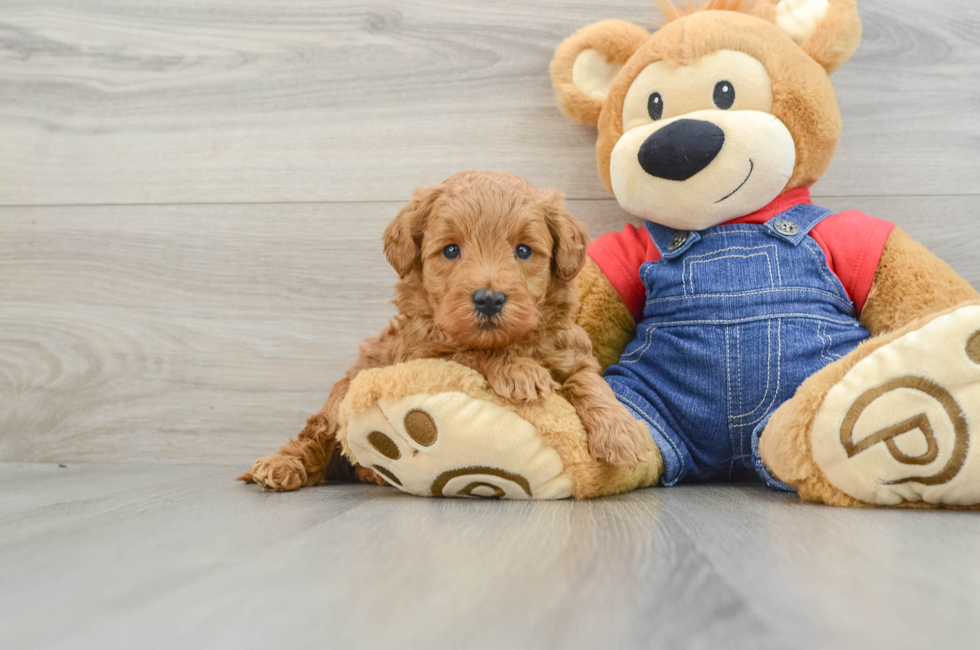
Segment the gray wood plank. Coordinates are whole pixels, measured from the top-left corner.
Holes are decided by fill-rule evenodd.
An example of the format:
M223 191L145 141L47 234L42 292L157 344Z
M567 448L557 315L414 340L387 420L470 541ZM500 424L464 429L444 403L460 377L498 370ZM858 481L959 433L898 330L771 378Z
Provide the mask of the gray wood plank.
M393 204L317 206L180 206L148 208L5 210L0 217L0 302L5 306L0 331L0 457L9 460L123 460L157 462L177 458L245 459L278 446L320 407L331 384L355 358L357 344L388 321L395 274L384 262L378 233L399 207Z
M256 648L261 647L684 648L972 647L980 626L974 614L980 606L980 573L974 560L980 550L980 520L968 513L919 513L837 509L801 504L795 497L749 486L684 487L646 490L591 502L526 503L420 499L375 486L327 486L278 495L230 482L234 467L71 466L1 465L0 474L0 632L10 648Z
M0 460L58 462L237 462L243 465L276 448L321 406L330 387L353 361L360 340L380 330L388 318L395 275L383 259L379 234L400 206L396 203L373 204L154 206L0 208ZM864 199L821 197L817 201L836 209L856 208L898 222L980 287L980 258L968 236L980 207L980 197L899 197ZM593 235L621 229L627 217L613 201L571 201L571 210L588 225Z
M659 18L649 0L593 0L587 3L460 0L441 1L257 0L200 3L195 0L5 0L0 23L0 205L401 200L413 187L467 168L503 169L564 190L576 198L606 198L594 169L594 131L565 121L555 107L546 70L555 45L582 25L605 18L620 18L650 25ZM975 119L980 99L980 5L970 0L931 3L926 11L918 0L861 0L866 38L856 57L835 76L847 131L822 191L837 195L980 194L980 121Z
M980 604L980 574L959 568L980 551L980 520L972 513L910 512L844 509L801 503L793 495L780 499L763 489L706 489L666 490L661 499L666 516L674 517L725 579L744 588L784 637L794 639L787 647L844 648L973 648L980 628L976 613Z

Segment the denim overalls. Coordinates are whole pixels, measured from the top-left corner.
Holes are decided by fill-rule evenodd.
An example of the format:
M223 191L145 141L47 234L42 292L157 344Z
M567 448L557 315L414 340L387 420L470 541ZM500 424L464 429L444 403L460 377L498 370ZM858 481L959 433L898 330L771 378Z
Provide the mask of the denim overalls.
M856 318L854 307L837 277L829 269L824 252L807 233L833 212L808 204L795 206L764 223L720 225L698 232L677 231L647 221L646 227L663 258L639 267L647 294L642 323L618 363L608 369L605 377L621 402L640 420L646 422L665 460L662 485L742 478L759 474L772 488L791 489L771 476L758 456L758 438L775 409L792 396L804 379L849 352L870 336Z

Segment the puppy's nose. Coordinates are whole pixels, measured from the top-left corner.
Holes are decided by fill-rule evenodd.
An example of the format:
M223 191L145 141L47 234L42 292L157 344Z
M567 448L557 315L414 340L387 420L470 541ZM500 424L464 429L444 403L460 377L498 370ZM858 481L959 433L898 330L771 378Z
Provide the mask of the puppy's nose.
M480 314L487 317L495 316L501 312L507 299L506 295L502 293L488 289L482 289L475 292L472 297L475 309Z
M717 157L723 146L725 139L724 131L713 123L701 120L681 119L660 129L648 137L640 147L638 155L639 164L647 173L654 177L677 181L686 181L704 169Z

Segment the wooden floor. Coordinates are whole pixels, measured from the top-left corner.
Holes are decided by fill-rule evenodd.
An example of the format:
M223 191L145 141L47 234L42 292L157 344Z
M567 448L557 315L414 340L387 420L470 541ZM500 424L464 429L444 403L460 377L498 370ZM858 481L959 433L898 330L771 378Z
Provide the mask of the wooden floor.
M0 467L0 637L5 648L647 648L891 648L975 648L980 629L980 519L972 514L841 510L805 504L756 486L684 487L646 490L591 502L498 502L419 499L377 486L328 486L279 495L231 482L236 468L224 466L169 467L23 464Z
M566 192L572 210L595 235L622 228L628 218L600 185L594 162L595 131L566 121L555 106L546 68L556 44L586 23L618 17L651 27L659 17L649 0L0 0L0 464L0 599L0 648L20 648L564 647L761 648L976 647L980 626L980 519L971 514L846 511L815 507L753 486L659 489L588 503L483 503L421 500L373 487L330 487L274 496L229 480L297 431L353 359L357 343L387 322L395 273L384 263L379 234L414 188L468 168L507 170ZM977 223L980 204L980 2L966 0L859 0L866 31L858 54L834 76L845 126L836 160L814 191L815 201L835 210L855 208L896 222L980 287Z

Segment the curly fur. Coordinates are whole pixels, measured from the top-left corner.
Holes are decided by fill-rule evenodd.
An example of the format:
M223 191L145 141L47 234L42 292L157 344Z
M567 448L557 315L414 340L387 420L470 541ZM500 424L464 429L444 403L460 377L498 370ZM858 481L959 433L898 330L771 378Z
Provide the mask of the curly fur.
M618 465L637 465L646 453L648 435L617 401L600 374L588 334L574 322L576 303L573 281L585 263L588 238L584 226L566 213L560 193L537 189L518 177L503 173L463 172L436 186L421 188L386 229L383 239L386 258L400 276L394 303L398 312L381 334L362 343L357 361L333 388L323 409L308 420L306 428L275 455L259 458L240 480L257 482L277 490L290 490L351 476L338 459L338 409L354 377L363 370L385 367L409 360L433 358L454 360L481 372L497 395L518 404L538 401L557 390L576 408L589 437L590 453ZM501 313L491 319L474 310L472 295L479 289L492 289L508 296ZM369 469L355 468L356 479L385 483ZM533 249L530 259L519 260L513 251L521 243ZM447 259L442 251L454 243L462 252L456 259Z

